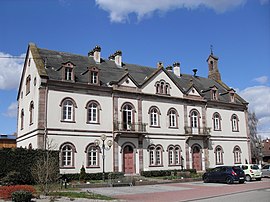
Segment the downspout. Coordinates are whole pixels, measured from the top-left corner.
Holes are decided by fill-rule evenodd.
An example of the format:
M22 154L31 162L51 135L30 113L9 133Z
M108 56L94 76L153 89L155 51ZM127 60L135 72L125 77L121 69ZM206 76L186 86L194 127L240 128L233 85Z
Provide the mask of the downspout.
M45 101L43 102L45 102L44 106L45 104L44 109L45 107L44 118L44 150L46 150L47 144L47 132L48 134L47 129L47 103L48 97L47 99L48 95L48 87L46 84L45 91Z

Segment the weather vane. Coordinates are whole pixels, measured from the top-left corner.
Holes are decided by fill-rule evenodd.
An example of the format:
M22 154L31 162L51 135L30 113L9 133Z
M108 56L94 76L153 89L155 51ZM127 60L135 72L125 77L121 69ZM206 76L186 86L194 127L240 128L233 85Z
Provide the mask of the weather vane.
M211 55L213 55L213 45L210 45Z

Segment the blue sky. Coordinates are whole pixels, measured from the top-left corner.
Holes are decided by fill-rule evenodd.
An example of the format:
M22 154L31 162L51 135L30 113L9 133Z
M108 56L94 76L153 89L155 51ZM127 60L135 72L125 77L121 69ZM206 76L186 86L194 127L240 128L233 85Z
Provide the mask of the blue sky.
M0 17L1 21L0 30L0 134L13 134L16 130L16 100L18 84L20 80L23 59L13 57L24 57L29 42L34 42L38 47L85 55L96 45L101 45L101 56L106 58L117 50L123 50L123 62L155 67L158 61L162 61L165 66L171 65L176 61L181 62L181 72L191 74L194 68L198 69L198 75L207 77L207 65L206 60L210 52L210 45L213 45L214 54L219 57L219 67L223 81L233 88L249 102L250 110L255 112L259 120L258 130L263 137L270 137L270 4L269 0L138 0L50 0L46 1L38 0L0 0Z

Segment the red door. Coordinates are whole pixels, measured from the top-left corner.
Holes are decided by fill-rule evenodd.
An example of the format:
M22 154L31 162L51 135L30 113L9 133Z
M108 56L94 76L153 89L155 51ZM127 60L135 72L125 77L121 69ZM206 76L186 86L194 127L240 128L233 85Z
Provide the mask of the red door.
M130 146L125 146L124 151L123 157L124 159L124 172L127 174L133 174L134 172L134 161L133 148Z
M200 148L198 146L194 146L196 147L193 147L192 158L193 169L196 169L198 171L202 170L202 166L201 157Z

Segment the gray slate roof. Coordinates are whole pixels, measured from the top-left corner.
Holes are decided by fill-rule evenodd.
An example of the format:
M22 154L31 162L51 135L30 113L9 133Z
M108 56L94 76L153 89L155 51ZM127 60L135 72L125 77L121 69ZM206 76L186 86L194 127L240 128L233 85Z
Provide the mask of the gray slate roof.
M49 79L56 80L62 80L61 71L58 71L61 67L63 63L72 62L75 66L74 70L76 82L84 83L88 83L88 78L87 74L83 74L87 69L89 67L93 66L98 67L100 71L99 76L102 86L107 86L111 82L116 82L120 80L124 75L128 73L140 86L152 75L158 70L155 68L148 67L132 64L123 63L123 67L118 67L113 60L101 59L100 64L97 64L92 57L85 56L62 52L37 48L41 58L46 62L46 71ZM192 75L182 74L181 77L177 77L174 73L163 68L163 69L167 74L185 94L190 88L193 85L205 99L209 100L211 99L210 90L211 87L216 86L220 95L219 97L219 101L226 102L230 102L230 98L228 92L229 88L224 84L211 79L197 76L195 77ZM236 99L236 103L241 104L246 104L247 102L239 96L237 94Z

